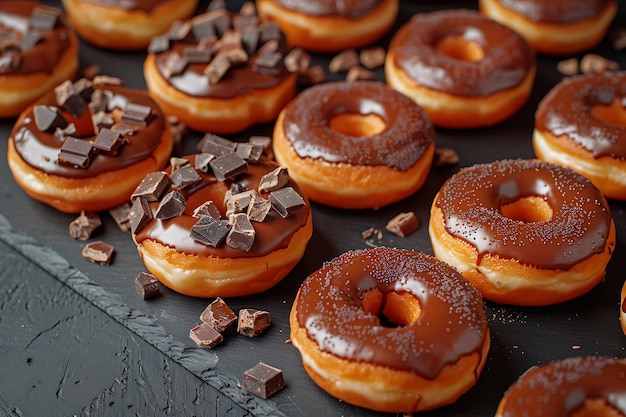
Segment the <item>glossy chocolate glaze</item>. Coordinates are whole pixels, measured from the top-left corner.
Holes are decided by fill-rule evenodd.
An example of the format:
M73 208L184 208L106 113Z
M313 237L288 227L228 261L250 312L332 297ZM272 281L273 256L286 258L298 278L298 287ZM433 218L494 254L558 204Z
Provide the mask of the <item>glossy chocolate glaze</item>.
M523 16L532 21L538 22L561 23L569 23L598 17L614 0L497 0L501 6Z
M294 11L308 15L319 16L340 16L350 18L357 18L369 12L377 7L383 0L346 0L342 1L330 0L273 0L282 7Z
M10 82L12 75L21 76L36 73L52 73L59 60L70 46L70 29L66 26L66 21L60 10L43 4L27 1L12 1L8 2L0 2L0 37L7 36L16 36L19 41L26 33L16 28L28 23L33 11L37 8L47 9L58 13L58 20L54 28L50 30L41 30L31 29L43 38L27 51L21 50L21 64L11 72L0 75L0 82Z
M303 158L321 159L333 163L348 163L354 165L384 165L400 170L406 170L415 164L434 140L435 132L430 120L423 110L407 97L378 82L361 81L325 83L311 87L301 93L287 105L284 111L283 128L287 139L292 145L296 153ZM355 137L343 134L331 129L329 123L334 115L348 113L365 115L374 114L380 117L385 123L385 129L380 133L370 136Z
M91 3L102 6L115 8L127 10L140 10L148 12L152 10L156 6L161 3L163 3L163 0L127 0L123 1L117 0L82 0L83 3Z
M443 213L446 230L452 235L465 241L477 249L479 261L486 254L496 255L502 258L519 260L522 264L548 269L568 269L593 255L604 251L611 224L611 213L606 199L589 180L569 169L536 160L503 160L488 164L480 164L462 169L444 183L435 204ZM531 196L542 197L553 211L552 217L546 221L530 222L505 217L501 212L501 206Z
M310 207L304 193L295 182L290 180L288 185L294 188L307 202L306 206L290 217L282 218L275 210L271 210L264 222L254 222L255 236L254 243L249 251L232 248L225 244L215 247L208 246L195 240L190 237L191 228L199 219L191 216L197 207L209 200L213 201L219 209L223 219L225 214L224 195L231 186L233 180L218 181L212 173L205 173L198 171L203 180L202 184L194 187L190 190L179 190L186 199L186 207L183 215L168 220L152 219L147 226L134 236L139 245L144 239L151 239L182 253L190 255L195 254L225 258L255 257L264 256L278 249L283 249L287 247L293 234L305 225L310 213ZM247 172L236 177L234 181L249 189L257 189L261 177L275 169L277 165L269 160L263 158L260 163L249 163ZM152 202L150 207L154 215L160 202ZM193 165L195 161L195 155L185 157ZM259 194L266 199L267 194ZM164 195L169 191L165 190Z
M54 134L40 131L35 124L33 112L34 105L42 105L58 106L54 91L50 92L24 111L14 126L11 134L17 151L24 161L34 168L50 174L74 178L82 178L93 177L105 172L117 170L151 157L152 152L161 144L163 133L168 127L164 115L154 101L143 91L115 85L99 85L93 87L97 90L110 91L117 96L123 97L132 103L148 106L152 109L152 120L144 127L138 127L136 132L128 137L128 143L124 144L116 155L105 155L101 153L94 156L88 168L84 169L58 163L57 158L63 142L57 138ZM92 141L96 138L95 134L81 139ZM63 111L64 116L70 121L72 116Z
M626 98L626 72L608 72L584 75L568 78L558 84L543 98L538 107L535 117L535 128L555 136L565 136L591 153L596 158L607 156L621 160L626 160L626 125L609 124L597 119L592 113L592 107L597 106L608 106L616 99L624 105Z
M394 55L394 64L418 85L451 94L461 96L477 97L486 96L515 87L521 83L535 64L535 56L533 51L525 40L510 29L471 10L448 10L416 15L400 29L392 39L389 50ZM454 58L438 51L437 44L448 36L461 37L467 42L473 42L480 45L484 53L483 59L476 61L463 60Z
M365 362L394 369L414 372L425 379L435 379L444 367L458 361L461 357L474 354L482 355L482 347L488 334L488 325L481 296L476 289L454 270L431 256L418 252L380 247L373 249L347 252L328 262L304 281L297 297L297 318L300 325L305 328L309 338L316 342L321 350L348 360ZM363 304L364 294L375 287L385 295L392 292L401 293L408 292L418 299L422 312L416 321L405 326L387 327L382 325L378 316L364 311Z
M584 407L584 402L589 399L602 399L613 409L619 411L621 416L626 414L626 363L611 358L595 357L572 357L530 369L517 380L506 392L508 398L505 406L500 408L498 415L509 417L538 416L569 416Z

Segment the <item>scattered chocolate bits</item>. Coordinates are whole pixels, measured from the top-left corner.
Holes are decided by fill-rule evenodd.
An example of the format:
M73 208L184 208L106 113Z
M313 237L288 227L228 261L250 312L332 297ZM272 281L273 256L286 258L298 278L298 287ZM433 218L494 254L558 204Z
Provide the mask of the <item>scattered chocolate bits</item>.
M297 82L302 85L307 86L320 84L326 81L326 75L323 66L319 65L315 65L302 72L298 73Z
M570 76L578 74L579 70L579 63L578 58L574 57L557 62L557 69L562 75Z
M262 398L267 399L282 389L286 385L285 383L283 374L281 370L260 362L252 368L245 371L243 376L242 387L246 390Z
M142 198L149 202L158 201L161 196L169 184L169 177L166 172L160 171L148 173L132 193L131 200L135 200L137 198Z
M596 54L588 53L581 58L580 65L580 70L583 74L604 72L605 71L614 71L619 69L619 64L616 62L607 59L601 56Z
M248 337L255 337L261 335L270 325L270 316L269 312L255 309L241 309L239 312L237 330L238 333Z
M186 200L184 196L178 191L172 190L164 196L164 197L160 202L157 208L155 213L155 217L159 219L164 220L170 219L182 215L186 207Z
M218 297L210 303L200 315L200 320L215 329L216 331L221 333L231 326L237 319L237 317L230 307L226 304L222 298Z
M370 69L374 69L383 66L386 56L386 52L384 48L379 46L375 46L371 47L365 48L359 53L359 61L365 68Z
M329 67L330 72L335 73L343 72L347 71L351 68L359 64L359 56L355 49L348 49L347 50L341 51L330 60Z
M73 220L69 225L69 233L72 238L80 240L87 240L91 237L92 233L102 225L101 217L96 213L82 211L79 217Z
M269 193L269 200L271 203L273 208L284 218L290 217L307 204L302 197L291 187L285 187Z
M148 299L152 298L156 296L160 293L160 289L159 284L157 278L153 275L146 272L142 272L136 276L135 281L135 288L137 292L142 299Z
M83 257L95 263L98 263L104 265L108 265L111 263L112 257L114 253L114 247L102 241L96 241L88 244L83 248L81 253Z
M130 204L124 203L110 209L109 208L109 213L121 231L126 232L130 230L130 221L129 217L131 208Z
M407 236L419 228L419 222L414 213L415 212L406 212L398 214L394 217L387 223L386 228L389 231L401 237L405 237Z
M307 51L299 47L295 48L288 52L284 59L285 65L288 71L293 73L300 74L304 73L310 68L311 60L311 55Z
M446 147L436 148L435 152L435 156L433 164L434 168L446 166L453 165L457 164L460 160L460 158L456 151L452 148Z
M376 80L376 74L372 71L368 70L364 68L359 65L357 65L350 68L346 76L347 81L370 80Z
M203 323L195 327L190 330L190 337L198 346L210 349L220 344L223 340L223 336L211 326Z

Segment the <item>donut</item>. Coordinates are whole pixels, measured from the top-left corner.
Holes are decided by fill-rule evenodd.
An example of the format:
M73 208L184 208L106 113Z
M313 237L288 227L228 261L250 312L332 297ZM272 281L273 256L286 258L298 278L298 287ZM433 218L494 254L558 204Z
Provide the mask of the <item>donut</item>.
M597 188L586 178L567 168L536 160L519 159L498 161L463 168L447 180L436 195L432 204L429 222L429 234L435 256L453 266L480 290L485 298L499 303L530 306L555 304L584 294L602 280L616 243L615 227L607 201Z
M133 51L146 50L152 38L165 33L173 22L187 19L193 15L199 0L140 0L122 1L100 0L62 0L62 3L73 26L81 37L88 42L96 46L107 49Z
M602 192L609 199L626 200L626 117L621 103L626 97L626 72L605 72L588 74L566 78L554 87L539 103L536 113L532 140L535 154L539 159L571 168L590 179Z
M478 12L470 10L445 10L435 12L418 14L400 28L392 38L385 61L385 77L389 86L410 97L422 106L436 126L459 129L494 125L507 119L517 112L527 101L532 90L536 69L535 53L523 38L505 26L482 16Z
M327 0L256 0L259 16L265 21L277 22L285 34L290 45L303 48L310 51L324 53L332 53L346 49L364 47L379 39L391 29L395 22L399 8L398 0L356 0L340 2Z
M378 411L410 414L439 407L454 402L476 383L486 361L490 345L490 335L481 294L456 271L429 255L415 251L378 247L347 252L326 263L305 279L296 296L290 314L290 341L300 352L305 370L315 383L332 396L354 405Z
M626 406L623 399L626 394L626 361L622 359L599 357L572 357L554 361L544 365L531 367L508 388L500 402L495 417L519 417L533 415L553 416L606 417L616 417L626 415Z
M25 1L0 1L0 36L2 43L0 50L0 118L17 117L28 105L66 79L74 79L79 66L78 51L78 40L74 32L67 26L65 18L60 10L37 2Z
M156 187L140 184L137 188L160 189L160 194L151 193L146 197L137 192L130 214L132 236L137 246L138 252L148 270L167 287L182 294L197 297L226 297L247 295L265 291L280 282L302 258L312 233L311 211L306 196L293 180L282 175L275 189L260 185L264 177L281 168L269 159L263 158L251 164L229 151L219 156L206 152L185 157L186 164L172 172L172 166L162 173L162 186ZM239 167L227 170L233 175L225 178L215 172L223 166ZM209 169L205 168L207 160L211 160ZM240 164L231 164L234 159Z
M288 51L284 36L275 23L261 23L256 15L232 15L224 9L215 9L194 17L185 24L172 27L168 34L154 39L144 64L144 73L148 92L161 106L166 113L175 116L193 130L221 134L231 134L240 132L255 124L273 122L281 109L296 94L296 74L288 71L283 60Z
M349 209L381 207L403 199L420 189L424 183L431 166L435 148L434 129L426 113L411 100L381 83L372 81L336 81L312 86L300 93L280 113L274 128L273 139L274 156L279 164L288 168L290 173L304 189L311 200L331 206Z
M129 201L132 192L147 173L165 167L172 151L173 141L169 126L159 107L144 91L128 88L120 84L120 79L99 76L92 82L82 78L74 82L66 81L38 100L22 112L12 129L8 143L8 164L15 181L33 198L63 212L74 213L106 210Z
M582 52L599 44L604 37L610 24L617 13L617 1L611 0L479 0L479 9L482 14L511 28L524 37L538 53L552 55L572 55Z

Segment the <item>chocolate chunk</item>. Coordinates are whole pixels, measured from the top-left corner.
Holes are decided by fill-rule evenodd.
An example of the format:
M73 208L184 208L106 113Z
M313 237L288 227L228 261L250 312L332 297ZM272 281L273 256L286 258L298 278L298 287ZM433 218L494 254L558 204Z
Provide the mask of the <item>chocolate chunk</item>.
M260 22L260 18L255 14L245 15L240 14L233 16L232 21L233 28L243 32L251 28L255 28L259 26Z
M263 198L259 195L255 194L252 199L248 206L247 215L250 221L263 222L267 216L272 207L270 201Z
M77 118L81 116L87 108L87 103L80 94L76 93L70 80L66 80L54 89L57 103L64 109Z
M95 130L98 134L103 129L110 129L115 123L114 118L109 114L103 111L99 111L92 115L92 122ZM119 130L117 133L120 134Z
M281 52L267 52L261 53L260 50L255 57L251 61L252 65L252 69L260 72L272 74L276 71L268 71L266 70L276 69L283 56Z
M108 100L114 96L110 91L98 89L92 93L88 106L88 107L92 114L95 114L100 112L104 113L108 112Z
M277 167L277 168L261 177L258 188L259 193L268 193L279 189L287 185L289 181L289 176L287 168L281 167Z
M59 19L59 13L55 10L48 8L39 7L35 7L32 12L30 18L30 24L33 29L42 31L51 30L55 28Z
M58 128L63 129L68 125L67 120L62 116L57 107L44 105L35 105L33 111L35 123L40 131L52 133Z
M31 49L41 41L43 40L43 36L39 33L34 31L29 31L20 39L20 49L25 52Z
M184 196L179 192L174 189L167 194L163 198L157 208L155 213L155 217L162 220L167 220L179 216L183 214L186 207L186 200Z
M237 143L211 133L206 133L198 144L198 150L204 153L208 153L212 154L217 157L227 153L236 152Z
M140 232L153 218L153 216L148 203L144 198L136 198L133 203L130 211L129 216L130 229L133 234Z
M134 103L127 103L121 118L121 122L129 124L137 124L141 126L145 126L149 124L153 115L151 107Z
M130 136L134 135L137 131L139 127L138 125L134 124L128 124L120 122L119 123L115 123L110 129L120 133L121 135L126 136Z
M22 55L20 51L14 50L9 50L4 52L0 56L0 74L5 74L10 73L14 71L19 68L22 62Z
M171 178L172 187L177 188L182 190L191 188L201 183L202 181L202 177L198 173L194 167L190 165L185 165L172 173Z
M76 127L74 123L69 123L65 128L61 128L57 127L54 132L54 134L55 138L59 140L60 142L64 142L65 141L67 137L74 137L78 134L77 133Z
M282 33L279 26L276 22L266 21L260 25L261 34L260 43L265 44L272 42L276 42L276 47L272 46L273 50L277 50L279 41L282 39Z
M324 68L320 65L316 65L311 67L303 73L299 73L297 80L298 83L306 86L320 84L324 82L326 78L326 73L325 75Z
M302 48L294 48L289 51L284 60L287 70L294 73L302 73L306 72L309 68L311 63L311 55L307 51Z
M255 145L250 143L238 143L237 145L236 152L241 158L249 162L258 162L263 152L263 147L259 145Z
M239 15L248 17L251 16L256 16L257 14L257 10L254 2L252 1L247 1L245 2L244 2L239 10Z
M108 265L111 263L112 257L114 253L114 247L111 245L101 241L96 241L88 244L83 248L81 253L83 257L95 263L98 263L104 265Z
M242 64L247 62L249 57L246 51L241 47L230 47L228 48L222 48L221 52L225 53L229 60L232 65Z
M73 220L69 225L69 233L72 238L80 240L85 240L89 239L94 231L102 225L101 217L96 213L82 211L79 217Z
M359 60L362 65L366 68L370 69L374 69L383 66L385 59L386 55L386 51L383 47L375 46L362 49L359 55Z
M173 172L174 172L183 167L189 165L190 161L188 159L177 157L171 157L170 159L170 163L172 171Z
M93 83L85 78L80 78L72 84L72 89L74 93L82 97L85 102L88 103L91 101L91 98L95 90L94 91Z
M329 64L329 68L330 72L335 73L343 72L347 71L351 68L359 64L359 57L355 49L347 49L339 53L332 58Z
M124 96L119 94L113 94L111 93L108 98L107 103L107 111L111 112L116 109L125 110L128 103L128 99ZM136 125L133 125L133 129L136 129ZM124 122L127 126L129 123Z
M183 50L182 59L186 64L209 64L214 55L213 51L211 49L194 47L187 47ZM178 73L182 73L184 68Z
M135 278L135 288L137 292L142 299L148 299L152 298L156 296L160 293L160 289L159 285L158 280L155 276L149 273L145 272L140 272Z
M205 68L203 72L208 78L209 84L214 85L218 83L223 77L230 68L231 64L230 60L226 54L222 53L218 53Z
M564 75L569 76L575 75L579 73L579 63L578 58L574 57L557 62L557 69L560 73Z
M435 168L457 164L460 160L460 158L456 151L452 148L446 147L436 148L435 152L435 156L433 164Z
M216 178L220 181L233 178L242 173L246 172L248 168L246 161L244 160L235 153L228 153L218 157L210 162L210 165Z
M169 79L173 76L179 75L183 73L187 67L188 61L175 51L172 51L167 57L164 63L163 72L165 77Z
M205 217L207 216L214 220L217 220L221 218L221 214L218 208L213 201L206 201L196 208L191 216L198 218Z
M246 212L251 202L256 194L256 191L252 190L247 190L249 191L245 191L233 194L231 193L226 201L226 216L228 217L233 214L238 213Z
M262 333L270 326L270 312L253 309L240 309L238 317L238 323L237 332L245 336L252 337L258 336Z
M257 52L259 45L260 38L261 34L259 29L254 27L247 28L242 31L241 44L243 48L249 56L253 55Z
M239 249L246 251L250 251L255 239L255 229L245 213L237 213L232 216L232 226L226 239L226 244L232 248Z
M228 220L215 220L208 216L200 218L192 227L190 237L199 242L214 247L219 246L225 239L229 231Z
M418 229L419 225L419 221L418 220L413 212L404 212L399 214L394 217L387 223L386 228L389 231L401 237L405 237L413 232Z
M237 317L235 314L221 297L217 297L214 301L210 303L200 315L200 320L204 323L210 326L220 333L224 331L236 321Z
M193 33L194 37L198 41L202 39L207 38L217 37L217 34L214 22L214 17L210 15L206 14L201 14L192 18L191 23L191 32Z
M591 53L587 53L581 58L580 65L580 70L583 74L594 73L598 73L606 71L614 71L619 69L619 63L607 59L599 55Z
M131 208L130 204L124 203L110 209L109 208L109 213L116 223L121 231L126 232L130 230L130 221L129 217Z
M214 158L215 160L215 155L210 153L203 152L196 155L195 160L195 168L202 172L208 172L210 167L210 163Z
M305 206L306 204L303 198L291 187L285 187L269 193L269 199L274 209L284 218L289 217Z
M206 12L207 17L212 20L217 36L221 36L228 31L231 27L231 20L230 13L225 9L217 9Z
M195 327L190 330L190 337L198 346L210 349L220 344L223 340L223 336L217 331L212 327L204 323L203 323Z
M149 202L158 201L161 196L169 184L169 177L167 173L162 171L148 173L135 189L131 195L131 201L137 198L142 198Z
M243 376L242 387L246 390L262 398L267 399L282 389L286 385L285 383L283 374L281 370L260 362L252 368L245 371Z
M73 137L67 137L60 150L58 156L58 162L64 164L80 168L87 168L89 165L94 151L91 142Z
M188 42L193 42L195 39L194 35L191 30L192 29L192 25L190 21L174 21L170 27L167 33L168 38L173 41Z
M170 47L170 38L166 35L161 35L151 38L148 48L148 53L156 54L158 53L167 51Z
M357 65L350 68L346 76L346 80L350 82L350 81L365 80L375 80L376 76L374 72L366 69L358 65Z
M115 155L118 153L119 149L125 142L125 138L118 132L111 130L107 128L102 128L93 143L93 147L97 150L106 155Z
M262 153L266 155L273 160L272 138L268 136L260 136L250 136L248 140L249 143L256 147L262 147Z

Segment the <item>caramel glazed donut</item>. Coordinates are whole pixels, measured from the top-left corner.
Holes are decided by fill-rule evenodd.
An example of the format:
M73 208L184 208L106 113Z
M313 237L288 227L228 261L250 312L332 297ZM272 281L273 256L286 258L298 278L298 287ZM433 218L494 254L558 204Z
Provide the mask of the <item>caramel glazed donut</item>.
M198 0L128 0L124 1L108 0L62 0L63 5L72 24L81 37L90 43L100 47L118 50L145 50L153 37L165 33L173 22L187 19L193 15L197 6Z
M276 21L285 34L290 45L321 53L330 53L352 48L358 48L371 44L390 30L395 22L398 11L398 0L348 0L339 2L332 0L257 0L258 12L263 21Z
M64 212L103 211L129 201L132 192L147 173L165 167L172 151L173 143L171 132L163 114L154 101L143 91L123 87L119 79L99 76L91 82L84 78L74 82L66 81L22 112L12 130L8 145L8 164L15 180L31 197Z
M40 3L26 1L0 2L0 38L2 42L0 49L0 117L4 118L17 116L32 102L52 89L64 80L74 78L79 66L77 37L71 29L67 27L65 19L60 10Z
M231 15L227 10L218 8L197 16L183 24L174 24L168 33L153 39L144 66L144 74L149 93L161 106L165 113L175 116L190 128L198 131L223 134L240 132L257 123L273 122L282 108L296 94L296 75L285 68L284 58L288 51L284 36L275 23L260 23L258 16L251 14Z
M606 199L589 180L569 169L536 160L505 160L464 168L447 180L433 201L429 223L429 233L435 256L455 267L480 290L485 298L500 303L520 305L545 305L557 303L582 295L602 280L616 242L615 226Z
M617 1L613 0L479 0L479 7L482 14L511 28L524 37L538 53L554 55L572 55L589 49L600 43L617 12Z
M182 294L198 297L225 297L246 295L261 292L275 285L285 277L302 257L312 233L311 211L306 196L285 170L266 158L257 159L253 156L242 157L245 148L245 154L250 155L248 144L229 143L225 139L210 135L204 142L201 153L186 157L166 171L149 174L133 194L134 201L130 214L132 236L146 267L165 285Z
M280 164L288 168L290 173L302 186L311 200L331 206L348 209L377 208L400 200L414 193L422 187L430 170L435 148L434 129L426 113L410 99L378 82L362 81L351 82L341 81L313 86L299 94L281 112L275 125L273 143L275 157Z
M470 128L493 125L509 118L523 106L530 96L536 71L535 54L529 44L519 35L505 26L484 17L472 10L446 10L430 13L418 14L397 31L391 41L385 63L385 74L388 85L415 100L428 113L434 125L449 128Z
M626 404L623 400L626 396L626 361L622 359L595 357L573 357L552 362L545 365L532 367L508 388L499 405L495 417L558 416L597 417L626 417Z
M382 412L412 413L431 409L452 403L476 383L486 361L490 345L490 334L481 294L456 271L429 255L412 251L379 247L345 253L327 263L308 277L301 285L290 314L291 342L300 351L305 370L318 385L330 394L348 403Z
M626 200L626 127L622 102L626 97L626 72L605 72L597 74L590 74L567 78L555 86L541 101L536 112L533 139L533 145L535 153L539 159L569 167L590 179L602 192L607 198Z

